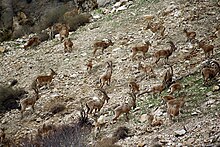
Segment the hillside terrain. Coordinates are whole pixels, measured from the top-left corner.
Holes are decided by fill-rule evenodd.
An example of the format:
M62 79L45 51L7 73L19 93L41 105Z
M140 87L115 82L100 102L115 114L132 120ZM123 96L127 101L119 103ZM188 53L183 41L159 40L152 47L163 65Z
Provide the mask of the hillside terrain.
M74 47L71 53L64 53L64 47L57 36L55 39L43 42L36 47L32 47L25 50L23 47L28 38L23 37L16 40L3 42L0 44L5 50L0 56L0 83L6 86L9 80L18 79L17 87L21 87L30 92L32 83L35 78L40 75L49 75L51 67L57 73L52 82L51 88L42 88L40 91L40 99L36 101L35 111L32 115L29 110L24 112L24 118L20 119L20 111L16 109L0 114L0 128L5 128L6 137L16 139L24 137L32 137L43 124L52 124L57 126L74 122L79 117L81 106L84 106L88 100L99 95L95 90L99 85L99 77L106 71L106 62L112 61L113 65L113 71L110 86L106 85L103 87L108 94L110 99L96 116L89 115L89 119L93 122L96 120L97 116L102 117L103 124L99 131L94 127L89 135L86 139L87 146L91 146L104 137L109 137L116 128L120 126L126 126L132 135L123 140L119 140L116 144L125 147L137 146L143 144L147 146L152 146L157 143L163 146L220 146L220 94L219 90L220 84L219 74L209 85L204 85L201 69L206 60L205 55L202 49L198 47L197 41L188 41L183 29L196 32L196 40L205 40L206 43L214 45L214 54L210 57L220 63L220 52L219 48L220 44L220 33L218 29L220 24L220 7L217 1L213 1L203 0L198 2L189 0L153 0L136 0L125 3L123 9L114 9L112 5L105 8L99 8L91 12L94 20L74 32L71 32L69 38L73 41ZM173 93L176 98L186 97L184 106L181 110L179 116L170 121L166 114L166 105L161 98L169 93L168 87L160 94L153 95L149 93L138 96L136 101L137 105L136 108L131 110L128 116L129 120L127 121L125 116L121 115L117 121L112 121L114 114L114 109L119 105L130 101L131 98L128 93L130 90L128 83L134 80L140 85L140 91L149 90L154 84L161 84L164 75L170 64L172 65L174 74L173 81L178 79L183 87L179 93ZM156 65L154 55L157 50L166 49L170 49L169 41L173 41L177 48L169 58L167 65L163 58ZM132 61L131 56L131 48L148 41L152 44L151 45L144 60L141 53L136 55ZM103 55L99 49L94 57L93 53L93 45L96 40L110 39L114 44L105 49ZM154 33L150 30L146 29L149 22L160 23L165 27L164 37L159 32ZM151 65L157 77L146 76L143 72L138 70L138 66L139 62L145 65ZM152 114L163 122L161 125L155 126L149 125L148 114ZM49 112L52 107L59 104L65 106L65 110L54 115ZM93 67L88 73L86 64L91 58L93 62ZM213 32L217 34L217 38L209 39ZM155 17L151 20L149 16Z

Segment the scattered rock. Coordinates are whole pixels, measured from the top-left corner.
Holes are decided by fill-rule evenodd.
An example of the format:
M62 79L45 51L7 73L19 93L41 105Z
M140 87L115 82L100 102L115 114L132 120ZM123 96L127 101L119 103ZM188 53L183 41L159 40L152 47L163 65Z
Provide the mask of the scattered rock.
M142 116L141 114L140 122L142 122L142 123L147 121L148 119L148 114L143 114Z
M214 85L216 86L213 86L212 90L213 92L218 91L219 91L220 87L218 85Z
M187 131L184 129L180 129L182 130L173 131L175 132L175 136L178 137L185 135Z

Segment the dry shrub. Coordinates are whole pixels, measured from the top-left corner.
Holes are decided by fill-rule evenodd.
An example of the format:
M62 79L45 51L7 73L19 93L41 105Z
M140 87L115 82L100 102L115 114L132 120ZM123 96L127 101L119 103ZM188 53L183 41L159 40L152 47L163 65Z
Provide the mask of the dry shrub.
M0 28L0 42L5 41L10 39L12 35L12 31L11 30L2 28L1 30Z
M43 30L54 24L58 22L62 22L63 20L63 16L65 12L67 12L68 9L67 8L65 5L59 5L61 6L51 8L46 11L45 13L46 14L42 16L40 21L38 25L35 25L35 30L38 31Z
M60 146L64 146L68 147L72 146L77 147L85 147L87 146L86 141L87 136L91 131L91 126L92 126L84 112L84 109L80 114L84 116L80 116L79 120L77 122L66 125L56 126L50 127L50 131L46 132L48 133L41 134L37 134L35 138L34 139L26 138L21 139L19 145L23 146L24 147L31 147L42 146L46 147L53 146L53 147Z
M73 17L69 17L67 18L69 19L64 21L69 25L70 29L70 31L74 31L78 29L80 26L85 25L85 24L90 22L90 18L92 17L91 14L87 13L81 13L83 14L79 14Z

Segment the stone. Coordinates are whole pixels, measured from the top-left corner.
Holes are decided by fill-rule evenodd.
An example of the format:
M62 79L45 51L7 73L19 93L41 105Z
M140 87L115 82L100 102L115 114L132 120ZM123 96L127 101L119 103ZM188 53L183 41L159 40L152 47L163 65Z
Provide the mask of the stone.
M216 86L213 86L212 90L213 92L218 91L219 91L220 87L218 85L214 85Z

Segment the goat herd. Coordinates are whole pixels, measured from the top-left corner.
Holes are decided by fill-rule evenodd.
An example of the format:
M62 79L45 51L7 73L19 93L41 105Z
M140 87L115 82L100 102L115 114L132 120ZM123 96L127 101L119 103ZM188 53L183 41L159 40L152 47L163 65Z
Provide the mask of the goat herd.
M173 81L173 66L168 64L168 59L177 48L172 40L167 42L170 44L170 49L164 50L160 50L156 51L153 55L155 59L155 64L157 64L162 57L167 62L163 62L171 67L165 72L163 79L162 84L156 85L151 87L151 89L140 93L139 86L135 81L130 81L129 84L130 90L131 88L129 95L133 98L129 102L117 107L115 110L115 115L113 120L116 120L120 115L124 113L127 115L131 109L136 107L136 97L142 95L146 93L161 94L161 92L167 88L170 88L170 94L161 98L166 102L167 106L167 113L170 118L174 117L179 115L179 110L184 104L184 96L178 99L172 96L175 91L179 91L182 89L182 85L177 81ZM110 85L113 68L112 61L108 61L106 71L99 77L100 87L96 89L102 93L103 97L99 99L93 99L86 102L86 106L88 110L87 113L92 113L95 109L95 113L100 111L106 101L110 99L106 92L103 88L106 85ZM21 99L21 113L23 118L23 112L27 106L31 105L33 109L35 103L38 98L39 88L45 85L49 86L53 78L56 74L51 68L51 74L48 76L39 76L33 81L32 87L37 95L31 98ZM71 52L73 44L70 38L64 39L69 36L69 27L65 24L57 23L50 28L50 36L54 37L54 33L59 33L60 37L60 42L63 42L64 48L64 52ZM213 60L208 60L201 70L202 75L204 79L204 84L207 84L208 80L213 78L219 73L220 67L218 62ZM187 31L187 29L183 30L188 41L192 42L193 41L197 43L199 48L202 48L204 52L206 58L210 58L211 54L213 55L214 46L207 44L204 40L198 41L196 38L196 32L191 31ZM148 51L151 44L148 40L143 45L137 45L131 48L132 53L131 58L132 62L137 54L137 53L142 52L144 61L146 58L146 54ZM108 48L108 47L113 45L113 41L110 40L106 41L98 41L93 44L93 55L95 55L98 49L101 49L101 52L104 53L104 49ZM164 37L164 32L165 28L162 24L158 23L154 23L150 22L145 29L150 29L153 33L160 31L161 36ZM150 73L152 77L156 77L153 66L149 65L143 65L139 62L138 66L138 70L143 71L147 77ZM28 40L27 44L23 47L26 49L29 47L37 45L40 43L39 37L35 36ZM86 64L88 72L93 68L92 58Z
M167 114L170 119L174 117L179 115L180 110L184 105L186 95L183 95L176 99L173 95L175 92L180 91L183 87L179 81L173 81L173 66L168 64L168 59L177 48L173 41L169 41L170 49L164 50L160 50L156 51L153 55L156 65L158 64L159 60L163 58L165 61L164 63L169 65L169 69L167 69L163 77L161 84L152 86L149 90L144 91L140 92L139 85L136 81L131 81L127 84L130 88L129 96L130 94L131 98L128 103L124 103L115 108L114 113L113 121L116 121L121 114L126 114L127 118L129 113L131 109L136 107L137 96L139 97L146 93L161 94L166 88L170 88L169 95L163 96L162 99L167 105ZM187 31L187 29L182 30L189 42L196 41L199 48L203 49L206 59L208 58L207 62L202 66L201 73L203 77L205 85L213 78L218 74L220 70L220 66L218 62L209 58L213 55L214 46L207 43L203 40L199 41L196 38L196 32L191 31ZM87 112L89 114L94 113L92 112L98 113L105 103L110 99L107 93L104 89L105 85L110 85L113 71L113 62L108 60L106 70L99 78L100 86L94 90L100 91L102 93L102 97L97 99L93 99L86 102ZM38 76L33 82L31 86L34 91L34 95L29 95L29 97L24 99L20 99L21 109L21 118L23 118L23 114L27 107L31 106L34 112L34 106L36 102L39 98L39 91L43 85L49 87L54 77L57 73L51 68L51 74L47 76ZM64 52L71 52L73 47L73 43L69 37L69 27L65 24L57 23L50 28L50 37L53 38L54 34L58 33L60 36L60 42L63 42L64 48ZM147 59L146 54L148 51L151 44L148 40L143 45L137 45L131 48L132 53L131 56L131 61L135 60L135 57L140 51L143 55L143 60ZM103 54L104 50L114 43L110 40L106 41L98 41L93 44L93 54L94 56L99 48ZM154 71L154 67L150 65L142 65L140 62L138 65L138 70L142 71L148 76L155 78L156 76ZM145 29L150 29L154 33L161 31L161 36L164 37L164 32L165 28L162 24L158 23L154 23L150 22ZM39 36L34 36L28 40L28 41L24 46L25 49L38 45L41 42ZM86 65L89 72L93 67L93 63L91 58ZM157 121L154 117L149 118L150 122L153 126L159 123Z

